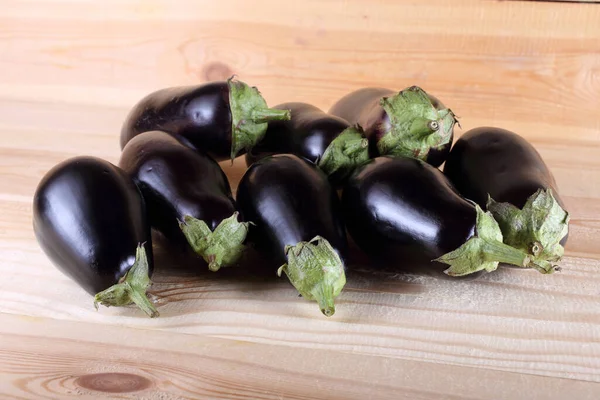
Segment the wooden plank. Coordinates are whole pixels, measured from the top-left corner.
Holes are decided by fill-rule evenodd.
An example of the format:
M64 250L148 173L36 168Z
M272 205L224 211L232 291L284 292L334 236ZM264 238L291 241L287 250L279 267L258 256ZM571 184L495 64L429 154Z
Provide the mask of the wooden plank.
M5 0L0 11L0 194L0 398L96 398L99 394L82 386L85 382L150 383L146 391L110 395L125 398L456 399L595 399L600 397L600 314L599 295L600 135L600 6L538 2L349 0L292 2L227 0L116 0L77 2L65 0ZM235 270L212 275L203 267L157 248L158 270L153 289L162 317L151 321L132 309L93 309L90 297L54 268L36 244L31 228L31 199L38 181L49 168L68 157L86 153L118 162L120 126L130 107L147 92L161 87L223 79L234 74L260 88L268 102L307 101L326 109L340 96L362 86L385 86L398 89L417 83L440 98L461 117L462 132L480 125L502 126L522 134L536 146L553 172L573 218L563 273L547 276L525 271L503 270L475 282L450 282L410 276L379 276L352 269L334 317L326 320L283 279ZM222 165L235 189L244 169L242 158ZM128 373L134 376L112 376L88 377L100 373Z
M104 325L118 325L199 335L209 335L261 343L344 351L361 354L424 360L468 366L477 366L542 375L600 381L600 311L597 300L600 277L597 273L600 261L568 257L560 274L545 276L531 271L503 270L474 282L456 282L409 276L378 276L357 271L349 272L349 282L339 299L336 315L330 319L322 317L314 304L304 301L285 280L276 278L274 274L260 274L229 270L219 274L210 273L199 263L157 250L157 273L152 293L157 296L161 317L156 320L147 319L135 309L93 309L90 296L55 269L38 249L29 229L18 229L29 212L29 205L18 202L2 213L2 225L10 229L6 236L0 238L2 259L0 265L0 312L97 323ZM18 217L12 222L5 222L9 216Z
M28 318L0 314L0 397L30 399L96 398L102 394L126 398L179 399L196 398L219 399L424 399L546 399L596 399L600 388L598 383L551 378L456 366L312 349L300 349L230 340L84 323L63 322L40 318ZM138 339L141 334L145 338L142 344Z

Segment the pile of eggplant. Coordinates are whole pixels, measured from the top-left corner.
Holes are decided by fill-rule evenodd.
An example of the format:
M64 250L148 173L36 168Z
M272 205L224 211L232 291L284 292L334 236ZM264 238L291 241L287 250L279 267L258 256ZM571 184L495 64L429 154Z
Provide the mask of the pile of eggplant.
M159 315L148 294L154 265L151 230L162 233L174 251L196 255L198 267L217 271L225 267L244 268L243 260L249 246L264 257L260 267L287 278L305 300L315 300L324 316L335 313L335 299L346 284L346 267L352 265L347 234L370 261L367 267L373 270L427 275L448 279L473 279L497 269L499 265L536 270L547 275L559 270L568 234L569 215L559 194L552 174L534 147L519 135L500 128L482 126L468 131L453 144L456 116L442 102L415 85L398 92L380 88L362 88L343 97L327 112L307 103L286 103L269 108L257 89L233 78L197 86L168 88L149 94L135 105L124 122L121 133L121 156L118 166L91 156L72 157L51 169L39 183L33 201L33 228L40 246L55 265L94 297L94 305L121 306L135 304L151 318ZM234 197L227 177L217 162L245 155L247 168Z

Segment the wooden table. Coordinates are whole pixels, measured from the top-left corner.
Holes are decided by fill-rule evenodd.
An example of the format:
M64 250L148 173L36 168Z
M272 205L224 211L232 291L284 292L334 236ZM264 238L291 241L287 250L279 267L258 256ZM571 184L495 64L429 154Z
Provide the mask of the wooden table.
M358 0L283 2L271 0L137 0L73 1L61 0L3 0L0 11L0 399L48 399L112 397L142 399L220 398L227 399L600 399L600 13L599 5L543 2ZM134 309L94 309L91 297L54 268L37 245L31 229L32 193L43 174L61 160L85 153L118 162L118 132L128 110L140 97L157 88L228 78L232 73L260 88L269 103L304 100L326 108L348 91L370 85L400 89L416 83L440 98L460 116L463 130L482 125L496 125L519 132L537 147L553 171L572 215L571 235L561 273L546 277L531 271L501 270L475 282L450 282L407 276L380 279L352 272L333 318L322 317L314 304L302 300L284 279L246 280L197 270L161 255L153 292L157 296L161 318L150 320ZM222 163L235 188L244 168L240 159L232 166Z

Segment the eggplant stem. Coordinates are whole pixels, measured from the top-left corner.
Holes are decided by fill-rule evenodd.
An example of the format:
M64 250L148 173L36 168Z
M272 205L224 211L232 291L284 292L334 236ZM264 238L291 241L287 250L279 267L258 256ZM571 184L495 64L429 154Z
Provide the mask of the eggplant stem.
M335 306L334 301L335 297L334 294L333 287L326 285L322 284L316 286L314 290L310 292L319 305L321 311L325 316L329 317L335 314Z
M444 146L451 142L456 118L450 109L437 109L435 104L426 92L417 86L414 86L403 90L394 96L381 98L380 104L390 119L390 129L377 141L377 149L379 154L411 157L426 160L431 150Z
M238 212L234 212L231 217L224 219L212 232L205 222L188 215L185 216L183 221L179 221L180 228L193 250L205 260L208 265L209 270L216 272L222 267L231 266L237 262L245 250L244 242L248 233L249 222L238 222Z
M286 246L285 251L288 262L279 268L277 273L280 277L284 271L292 284L305 299L317 301L323 314L328 317L335 313L334 299L339 295L346 282L344 266L339 256L326 239L318 236L307 242L300 242L293 246Z
M269 108L257 88L251 87L241 81L235 80L233 77L228 80L229 94L229 103L231 115L231 152L230 156L232 160L243 151L248 151L258 143L265 135L267 128L267 122L278 120L290 120L290 111L273 109Z
M134 303L151 318L159 317L159 313L147 296L147 290L152 283L149 277L149 267L146 252L143 245L139 244L136 250L136 257L133 266L129 269L120 282L96 294L94 298L94 305L97 310L99 303L107 307L114 306L125 306Z
M324 152L318 163L319 168L328 175L333 184L344 181L347 177L359 165L369 160L368 139L365 138L362 129L357 127L349 127L340 133L329 145Z
M487 207L497 221L503 235L504 243L530 254L535 260L534 268L543 273L550 273L556 270L555 263L559 262L564 254L564 248L561 244L562 239L568 234L570 217L567 211L563 209L553 195L551 189L540 189L528 198L524 206L520 209L509 203L496 202L490 197L488 198Z
M529 267L532 258L524 252L498 241L489 241L485 240L482 249L486 261L495 261L513 265L526 268Z
M252 111L249 119L256 123L267 123L273 121L285 121L290 119L291 114L290 110L283 110L271 108L265 108L263 109L256 109Z
M483 212L479 205L475 204L476 214L475 235L458 248L434 260L451 265L444 272L451 276L462 276L483 270L491 272L497 269L500 262L524 268L534 268L538 270L545 269L547 273L552 273L554 269L539 261L533 256L522 250L503 243L503 236L498 224L490 212Z

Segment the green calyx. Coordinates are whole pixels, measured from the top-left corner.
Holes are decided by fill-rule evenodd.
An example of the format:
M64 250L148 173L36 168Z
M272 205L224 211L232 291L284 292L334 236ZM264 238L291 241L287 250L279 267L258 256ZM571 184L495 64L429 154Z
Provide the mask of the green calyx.
M238 212L234 212L232 216L225 219L212 231L205 222L190 216L185 216L183 221L179 221L180 228L193 250L207 262L208 266L211 271L217 271L222 267L230 266L239 260L245 249L243 243L247 235L250 223L238 221Z
M497 221L504 237L504 243L528 253L531 257L535 258L538 271L545 273L551 273L558 269L557 264L561 259L564 253L564 249L560 242L568 233L569 215L559 204L554 197L551 189L544 190L540 189L529 198L521 210L510 203L500 203L489 198L487 207Z
M368 138L366 139L361 128L357 127L349 127L333 140L327 148L318 162L318 166L329 176L331 180L337 182L345 180L357 166L369 160Z
M278 277L284 272L292 284L305 299L317 301L322 312L326 316L332 316L335 312L334 299L339 295L345 284L346 280L343 262L327 240L319 236L307 242L300 242L293 246L286 246L285 251L288 262L278 269Z
M378 152L382 155L394 155L405 156L425 160L431 149L439 147L449 143L452 138L454 126L457 122L455 115L450 109L437 110L427 93L417 86L412 86L391 97L385 97L381 99L381 105L389 116L391 127L390 131L380 138L377 144Z
M101 292L97 293L94 298L94 305L97 310L99 303L107 307L114 306L125 306L134 303L151 318L158 317L159 313L146 295L147 290L152 284L149 275L149 267L146 252L143 245L137 245L135 263L127 272L118 283Z
M231 157L232 161L242 150L248 151L258 143L264 136L269 122L279 120L290 120L290 111L268 108L267 104L256 87L251 87L244 83L233 78L228 79L229 93L229 98L232 121L232 138Z
M490 272L496 270L500 262L524 268L540 268L540 263L526 252L503 243L502 231L490 212L485 212L476 204L476 218L475 235L458 248L434 260L451 266L443 272L450 276L462 276L484 270Z

